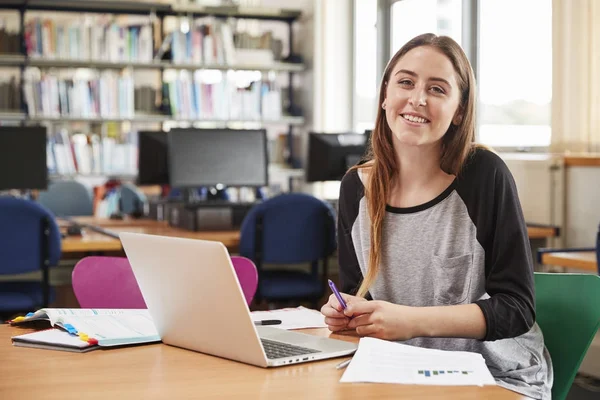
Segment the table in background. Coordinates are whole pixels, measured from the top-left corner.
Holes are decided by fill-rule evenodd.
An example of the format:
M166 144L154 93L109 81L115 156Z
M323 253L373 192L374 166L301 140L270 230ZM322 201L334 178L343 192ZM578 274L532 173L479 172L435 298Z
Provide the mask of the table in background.
M81 354L68 352L14 347L9 337L29 331L5 325L0 328L0 397L8 399L18 398L45 399L49 398L116 399L218 398L305 399L347 399L356 398L375 399L433 398L456 399L524 399L525 397L498 386L465 386L461 387L382 384L351 384L338 382L344 371L334 368L343 358L265 369L161 344L144 345L95 351ZM331 333L325 328L306 330L307 333L328 337ZM331 337L357 342L356 337L331 334Z
M230 252L237 252L240 240L240 234L239 230L221 231L190 231L169 226L167 222L144 219L135 220L133 219L119 220L94 218L90 217L76 217L72 218L76 223L94 225L117 233L126 232L143 233L157 235L206 240L212 240L221 242L227 247ZM118 252L123 250L119 239L111 237L101 233L93 231L84 227L82 236L67 236L62 239L62 250L63 254L86 252ZM66 221L62 221L58 224L64 227L68 225Z
M546 253L542 254L542 264L547 265L561 266L562 267L588 271L594 273L598 273L597 257L596 252L590 251L585 251L581 252L566 252Z

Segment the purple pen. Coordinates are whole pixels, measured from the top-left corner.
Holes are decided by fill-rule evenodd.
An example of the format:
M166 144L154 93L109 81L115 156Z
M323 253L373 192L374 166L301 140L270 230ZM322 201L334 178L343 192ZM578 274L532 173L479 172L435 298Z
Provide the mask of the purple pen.
M338 301L344 310L348 307L347 306L341 295L338 290L335 284L329 279L328 278L328 283L332 291L338 300Z

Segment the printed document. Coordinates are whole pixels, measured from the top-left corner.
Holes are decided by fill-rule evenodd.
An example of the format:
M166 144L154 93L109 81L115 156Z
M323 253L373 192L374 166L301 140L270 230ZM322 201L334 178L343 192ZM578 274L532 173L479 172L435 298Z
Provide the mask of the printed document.
M488 385L495 385L495 381L486 365L483 357L477 353L457 351L449 351L421 348L373 338L361 338L358 349L339 382L365 382L411 384L432 385L475 385L479 386Z

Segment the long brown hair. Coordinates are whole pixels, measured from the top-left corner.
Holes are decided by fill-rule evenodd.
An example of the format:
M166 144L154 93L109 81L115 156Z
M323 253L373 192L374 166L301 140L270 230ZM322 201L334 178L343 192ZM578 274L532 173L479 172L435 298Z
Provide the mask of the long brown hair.
M353 168L369 168L365 192L368 210L371 221L368 271L356 295L363 297L374 283L378 274L386 204L389 198L392 181L398 174L398 167L392 140L392 133L386 119L385 111L380 108L386 97L386 87L393 69L399 60L412 49L423 46L430 46L444 53L452 63L457 76L458 85L461 93L459 108L462 118L458 125L451 124L442 139L440 167L446 174L458 175L471 150L474 138L475 120L475 95L476 91L474 75L465 53L455 41L449 37L428 33L417 36L405 44L390 60L386 67L380 87L376 121L371 136L371 141L366 159L370 161Z

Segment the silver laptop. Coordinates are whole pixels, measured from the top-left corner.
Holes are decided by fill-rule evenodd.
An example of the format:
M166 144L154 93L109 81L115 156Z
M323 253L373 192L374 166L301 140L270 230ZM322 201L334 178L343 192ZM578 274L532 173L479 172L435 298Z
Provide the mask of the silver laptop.
M178 238L132 233L120 233L120 238L139 286L162 341L167 344L262 367L272 367L342 356L352 354L357 348L357 344L275 328L254 325L240 285L226 247L219 242Z

